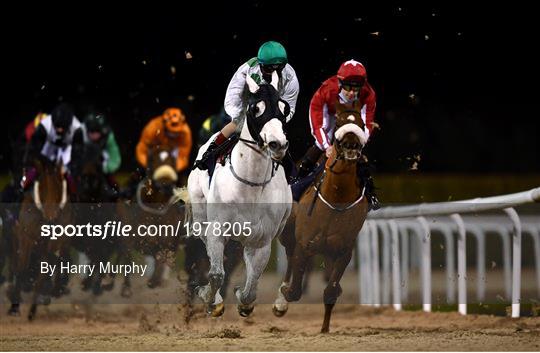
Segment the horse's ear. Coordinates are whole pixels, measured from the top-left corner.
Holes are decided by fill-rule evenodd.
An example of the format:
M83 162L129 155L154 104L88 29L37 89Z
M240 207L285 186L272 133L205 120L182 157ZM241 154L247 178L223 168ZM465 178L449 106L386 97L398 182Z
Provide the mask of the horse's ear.
M279 77L276 71L273 71L272 76L271 84L277 91L278 89L278 85Z

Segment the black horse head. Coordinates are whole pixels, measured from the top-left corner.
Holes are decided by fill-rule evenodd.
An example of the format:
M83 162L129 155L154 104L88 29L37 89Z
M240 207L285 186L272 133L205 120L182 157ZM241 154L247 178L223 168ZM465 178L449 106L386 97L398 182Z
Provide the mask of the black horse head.
M290 107L287 102L280 98L277 88L278 80L278 75L274 72L272 76L272 80L270 84L266 83L259 85L248 75L245 79L249 89L248 104L246 114L248 128L251 136L261 147L264 143L260 133L266 123L273 119L279 119L285 126L286 118L290 112Z

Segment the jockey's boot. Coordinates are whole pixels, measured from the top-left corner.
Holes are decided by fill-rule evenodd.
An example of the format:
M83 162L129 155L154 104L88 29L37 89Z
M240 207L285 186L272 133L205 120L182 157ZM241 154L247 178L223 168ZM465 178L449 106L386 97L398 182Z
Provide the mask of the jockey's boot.
M105 175L106 181L106 194L111 201L116 201L120 194L119 186L113 174L107 174Z
M206 170L210 169L212 165L216 163L216 160L215 155L216 149L220 146L214 141L212 141L203 155L199 160L195 161L193 168L194 169L198 168L202 170Z
M295 165L295 163L292 157L288 151L285 156L281 163L283 167L288 184L292 184L296 181L295 174L297 173L297 169Z
M295 180L296 181L300 180L304 178L312 172L315 166L323 151L319 149L315 144L308 149L306 153L302 159L297 172Z
M368 201L368 212L372 210L376 210L380 208L380 203L376 195L374 182L369 169L367 163L363 162L358 162L357 173L358 177L365 188L365 196Z
M296 176L296 180L298 180L302 179L308 175L313 169L315 165L315 163L310 160L306 158L303 158L298 168L298 171Z
M212 141L205 152L201 158L194 163L193 170L197 168L204 170L208 170L212 171L215 167L216 162L221 152L227 149L231 144L231 143L235 143L237 139L235 134L227 138L221 131L216 137L214 141Z

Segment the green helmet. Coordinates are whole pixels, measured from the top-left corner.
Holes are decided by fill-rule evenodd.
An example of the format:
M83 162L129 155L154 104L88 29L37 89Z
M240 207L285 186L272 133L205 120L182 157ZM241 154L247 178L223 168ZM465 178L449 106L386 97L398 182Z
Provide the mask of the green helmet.
M281 64L285 64L288 62L287 55L285 48L279 43L274 41L268 41L261 45L258 52L257 58L259 62L263 65Z
M100 132L104 135L106 135L109 131L109 126L106 119L105 115L101 114L88 114L84 122L88 131L91 132Z

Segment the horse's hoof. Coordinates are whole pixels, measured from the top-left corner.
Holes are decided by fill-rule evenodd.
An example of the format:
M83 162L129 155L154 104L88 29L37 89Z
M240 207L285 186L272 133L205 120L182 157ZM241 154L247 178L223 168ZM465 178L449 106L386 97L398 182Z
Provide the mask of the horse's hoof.
M101 287L103 291L111 291L114 287L114 282L109 282L111 283L102 284Z
M161 281L157 281L149 280L147 283L148 288L153 289L161 286Z
M223 315L225 310L225 307L223 302L213 306L213 307L210 313L211 316L214 317L219 317Z
M28 321L33 321L35 319L37 310L37 306L33 305L32 306L27 317Z
M131 298L132 295L132 291L130 287L123 287L121 291L121 296L124 298Z
M250 304L251 305L238 304L238 313L243 317L247 317L252 313L254 309L254 305Z
M8 311L8 315L11 316L20 316L20 310L18 305L14 306L12 305Z
M285 307L284 311L283 309L279 310L276 304L274 304L272 308L272 310L273 314L277 317L282 317L287 313L288 309L288 307Z

